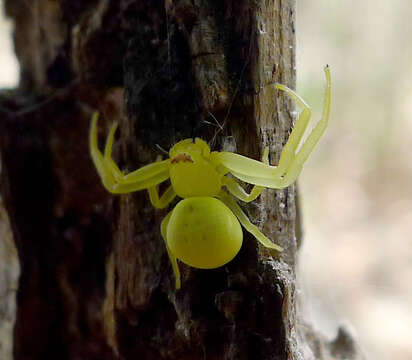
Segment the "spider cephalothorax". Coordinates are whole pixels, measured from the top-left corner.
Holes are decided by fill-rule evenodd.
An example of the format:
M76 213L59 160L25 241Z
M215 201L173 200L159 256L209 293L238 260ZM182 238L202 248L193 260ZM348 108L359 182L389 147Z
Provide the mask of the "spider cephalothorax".
M221 179L222 175L217 171L216 166L212 161L210 149L206 142L196 137L195 141L188 139L183 140L174 145L169 152L170 159L171 159L169 167L171 183L176 194L180 197L184 198L194 196L208 196L212 197L217 195L221 189Z
M248 218L237 203L236 198L246 203L255 200L265 187L278 189L286 187L293 183L299 174L304 163L326 128L330 109L330 77L329 68L325 67L327 83L323 113L322 117L305 142L299 146L311 116L310 108L306 104L295 92L281 84L275 84L276 88L289 94L302 109L298 119L284 148L277 166L268 165L268 148L265 149L261 162L230 152L211 152L208 144L199 138L181 140L169 150L169 159L152 163L125 175L121 171L111 157L112 147L117 124L113 124L107 139L104 154L99 151L97 140L97 126L98 114L94 113L90 134L90 151L94 163L106 189L115 194L126 193L146 189L154 208L165 208L178 196L182 199L161 223L161 231L176 279L176 288L180 288L180 276L177 259L191 266L206 269L220 267L234 258L241 247L243 236L240 224L258 240L265 247L281 251L281 247L271 242ZM160 197L156 186L170 178L171 184ZM248 195L236 179L255 185Z

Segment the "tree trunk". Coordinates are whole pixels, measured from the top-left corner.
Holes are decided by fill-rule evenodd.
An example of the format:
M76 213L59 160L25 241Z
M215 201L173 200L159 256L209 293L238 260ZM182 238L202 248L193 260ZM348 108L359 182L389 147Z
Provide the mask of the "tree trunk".
M200 137L209 142L215 150L227 149L259 160L263 148L269 145L271 162L276 165L293 123L293 104L285 96L276 92L273 83L279 82L291 87L295 86L295 1L197 0L59 0L6 0L6 12L15 22L15 48L21 67L20 88L1 94L0 140L2 165L1 191L9 217L21 267L13 344L15 359L303 359L356 358L357 348L343 330L335 342L328 344L302 323L296 311L295 265L298 242L296 231L298 225L295 185L283 190L267 190L262 197L245 208L253 222L258 224L269 237L286 249L280 255L259 246L253 237L245 233L244 245L236 258L226 266L212 270L200 270L181 265L182 289L175 291L172 271L160 232L160 223L167 211L154 211L144 191L115 197L104 190L89 157L88 134L91 115L95 109L101 113L101 139L105 137L111 124L118 120L120 131L114 149L114 157L123 170L130 171L152 162L179 139Z

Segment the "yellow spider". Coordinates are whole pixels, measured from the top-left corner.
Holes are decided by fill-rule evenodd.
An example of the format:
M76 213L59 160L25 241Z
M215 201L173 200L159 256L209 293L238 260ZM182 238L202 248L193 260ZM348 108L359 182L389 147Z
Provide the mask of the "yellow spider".
M295 100L302 110L286 144L283 148L278 166L268 165L268 148L265 149L261 162L230 152L211 151L206 142L198 138L181 140L170 149L168 159L152 163L125 175L121 171L111 157L113 141L117 123L113 124L106 142L104 154L98 149L97 130L98 112L93 115L90 134L90 150L93 161L105 188L110 192L116 194L128 193L146 189L154 207L159 209L166 208L177 196L183 199L168 214L161 223L161 231L175 276L175 285L178 290L181 284L177 259L195 268L208 269L220 267L232 260L241 248L243 236L240 224L264 246L279 251L284 250L269 240L248 218L237 203L236 198L245 202L253 201L260 195L264 187L276 189L284 188L292 184L298 176L304 163L326 129L330 110L330 90L331 84L329 68L325 66L327 83L322 117L305 142L298 148L311 116L311 110L302 98L292 90L281 84L275 84L276 88L285 92ZM160 197L156 186L170 178L171 184ZM234 178L255 185L249 195Z

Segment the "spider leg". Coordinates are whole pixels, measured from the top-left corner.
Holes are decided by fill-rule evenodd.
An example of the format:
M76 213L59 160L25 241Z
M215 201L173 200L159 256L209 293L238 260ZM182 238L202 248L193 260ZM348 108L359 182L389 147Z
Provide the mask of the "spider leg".
M304 133L310 120L311 116L311 109L301 97L296 93L292 90L285 86L281 84L275 84L276 88L280 90L284 91L296 101L298 105L302 108L301 112L289 137L289 138L282 151L277 168L279 172L284 173L287 169L289 165L295 158L295 152L298 147Z
M250 202L254 200L260 195L264 188L264 187L256 185L252 188L251 192L248 194L239 183L235 180L231 178L224 176L222 179L222 185L226 186L227 190L234 196L240 200L246 202Z
M112 153L112 149L114 138L115 133L118 127L118 123L116 122L112 124L110 131L107 137L105 146L104 155L104 159L107 164L107 166L111 168L113 175L116 179L120 179L124 177L121 171L113 160L111 155Z
M282 187L288 186L295 181L301 170L304 163L318 142L325 130L327 126L330 112L331 92L331 82L330 71L328 66L325 67L325 72L327 83L325 91L325 95L324 106L322 115L321 119L317 124L299 150L295 157L289 165L282 179ZM287 93L292 96L293 90Z
M156 209L162 209L169 205L174 199L176 197L176 193L174 191L172 186L169 186L159 199L159 193L156 185L152 187L148 188L149 197L152 204Z
M311 111L304 101L292 90L280 84L275 85L277 88L288 93L303 109L289 138L282 152L278 166L271 166L243 156L229 152L214 152L211 154L212 160L216 165L221 165L225 170L244 182L266 187L271 188L283 188L288 186L294 182L299 174L305 161L321 137L327 126L330 111L331 83L329 67L327 65L325 72L327 82L323 112L321 119L312 131L297 153L296 151L310 119Z
M222 151L224 152L211 152L211 160L215 165L216 167L220 169L222 174L230 173L241 180L253 184L268 187L264 179L269 179L275 188L277 183L283 174L276 166L271 166L261 162L235 153ZM252 179L256 179L253 181L248 181Z
M180 289L181 285L181 281L180 272L177 261L177 259L172 253L168 246L167 241L167 228L170 218L172 214L172 211L168 213L168 215L162 220L161 225L161 234L166 246L167 251L172 267L175 277L175 285L176 289Z
M160 162L156 162L143 167L126 175L122 173L111 157L111 152L114 135L117 126L115 123L112 127L107 140L104 156L98 148L97 129L98 112L93 115L90 133L89 144L91 156L94 164L98 172L103 184L108 191L114 193L126 193L146 189L155 186L169 178L169 172L168 170L169 160L165 160Z
M252 188L251 192L248 194L239 183L235 180L226 176L222 176L222 185L226 186L227 190L234 196L240 200L246 202L250 202L256 199L262 192L264 187L256 185ZM269 149L267 146L263 152L262 161L264 164L268 165L269 161L268 158L269 153Z
M162 209L166 207L173 201L176 196L176 194L172 186L169 186L165 191L159 199L159 193L157 185L152 187L148 188L149 198L153 206L157 209ZM156 162L158 162L162 160L162 156L161 155L157 157Z
M280 252L284 249L278 245L271 242L258 228L258 227L251 223L249 219L234 199L223 191L221 191L217 197L235 214L239 221L246 230L250 233L264 246L268 248L274 249Z
M114 177L107 165L102 154L98 148L97 129L97 122L99 114L95 112L92 119L92 124L89 139L89 145L91 157L100 177L105 188L109 191L115 182Z

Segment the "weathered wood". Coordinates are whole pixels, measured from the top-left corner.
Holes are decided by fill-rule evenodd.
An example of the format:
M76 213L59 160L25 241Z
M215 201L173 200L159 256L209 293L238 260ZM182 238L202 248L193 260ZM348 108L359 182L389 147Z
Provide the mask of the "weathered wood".
M5 360L12 360L13 336L13 330L15 321L16 307L16 294L18 286L19 265L18 261L16 248L15 248L9 220L0 197L0 359Z
M239 153L257 157L265 145L272 145L272 155L279 152L291 126L290 102L277 98L272 84L276 81L294 85L294 3L234 1L219 2L201 1L177 1L155 6L149 2L140 8L136 17L143 20L136 24L138 39L130 40L125 63L126 104L129 116L120 123L121 139L130 147L124 151L125 166L130 170L155 158L153 143L168 149L174 141L191 135L214 141L216 150L231 144ZM265 223L264 231L287 249L280 259L273 260L266 249L259 249L255 240L248 235L237 259L221 269L202 271L181 265L183 287L178 293L173 290L173 278L159 230L160 221L167 212L158 213L149 206L146 194L134 194L120 198L118 226L114 234L114 262L110 270L117 274L117 282L107 296L114 296L119 354L131 354L149 359L168 358L191 359L195 358L220 359L284 359L295 350L290 346L291 330L294 325L294 260L296 249L294 229L294 188L284 191L272 192L264 197L260 209L254 205L250 207L253 219ZM151 128L162 129L149 137L143 129L150 118ZM142 85L135 80L143 74L147 83ZM278 104L282 107L285 117L279 119ZM130 117L139 125L130 130ZM220 131L217 121L224 128ZM140 101L145 107L137 106ZM266 207L273 210L268 214Z
M266 234L286 249L281 255L260 247L253 237L245 233L244 245L236 258L226 266L212 270L198 270L182 265L182 290L175 291L173 275L159 229L160 222L168 211L154 211L145 192L116 196L108 195L101 185L88 155L88 130L91 113L96 108L103 115L100 124L102 139L112 121L120 121L119 132L114 148L114 157L124 171L130 171L152 161L180 139L197 136L209 141L216 150L227 149L258 159L264 147L269 145L271 162L276 164L293 122L293 105L289 99L275 91L273 83L278 82L295 87L295 1L197 0L93 0L35 0L28 6L26 0L6 0L7 14L14 19L16 51L23 69L19 90L1 95L0 145L3 170L1 190L10 219L22 269L17 300L18 307L14 341L15 359L237 359L306 359L316 353L315 347L322 342L313 331L302 332L296 307L295 264L297 251L295 185L284 190L266 191L260 199L245 208L253 222L258 223Z

